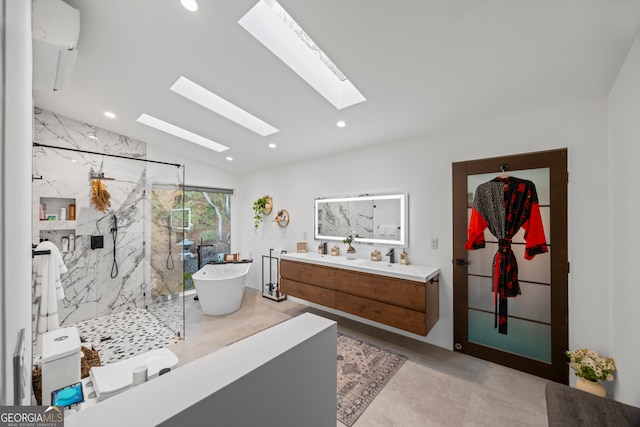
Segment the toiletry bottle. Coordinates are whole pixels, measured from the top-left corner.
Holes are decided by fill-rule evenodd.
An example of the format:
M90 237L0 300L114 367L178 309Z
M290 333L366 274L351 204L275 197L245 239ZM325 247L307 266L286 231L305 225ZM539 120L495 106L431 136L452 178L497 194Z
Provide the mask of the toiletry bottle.
M406 252L406 247L401 254L400 257L400 264L403 265L408 265L408 255Z
M74 251L75 249L75 236L74 234L70 234L69 239L69 251Z
M66 237L62 237L61 242L62 253L63 252L68 252L69 250L69 238L65 236Z
M69 220L74 221L76 218L76 205L74 204L69 204L68 213L69 213L68 218Z
M60 211L58 220L63 221L65 221L67 218L66 211L67 213L66 208L60 208Z
M46 204L42 203L40 205L40 210L39 219L41 220L45 220L47 219L46 210Z

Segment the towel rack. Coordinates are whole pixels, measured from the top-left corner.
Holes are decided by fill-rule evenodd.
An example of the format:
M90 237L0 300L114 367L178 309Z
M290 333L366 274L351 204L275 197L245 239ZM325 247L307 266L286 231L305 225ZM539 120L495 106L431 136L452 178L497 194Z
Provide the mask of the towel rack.
M33 257L43 255L47 255L51 254L51 251L49 250L41 250L37 251L33 249L38 246L32 245L32 258L35 258Z

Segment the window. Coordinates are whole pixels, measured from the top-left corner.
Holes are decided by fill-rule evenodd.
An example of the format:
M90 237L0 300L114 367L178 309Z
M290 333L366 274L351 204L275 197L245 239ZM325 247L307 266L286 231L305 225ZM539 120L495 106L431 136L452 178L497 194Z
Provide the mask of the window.
M190 276L208 262L218 260L220 256L230 252L231 236L231 202L232 190L185 186L183 190L162 188L154 186L152 193L152 221L154 225L166 227L170 233L164 233L165 237L164 242L154 241L154 254L163 252L167 262L162 264L162 268L175 262L183 261L184 265L184 278L185 292L195 288Z

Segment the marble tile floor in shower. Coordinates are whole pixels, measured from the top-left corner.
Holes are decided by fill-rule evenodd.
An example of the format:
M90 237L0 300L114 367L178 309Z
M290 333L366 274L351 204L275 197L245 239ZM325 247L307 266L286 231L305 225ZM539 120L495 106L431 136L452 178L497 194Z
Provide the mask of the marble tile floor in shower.
M128 358L152 349L164 347L180 340L174 331L170 329L154 315L152 311L141 308L137 308L129 310L78 322L68 326L75 326L78 330L83 346L98 349L101 362L104 365ZM157 312L165 316L160 318L182 316L182 303L178 314L177 304L168 305L164 303L152 308ZM171 323L178 324L175 318Z
M427 426L547 426L544 390L547 380L405 337L286 300L279 303L263 297L258 291L247 288L241 309L227 316L206 316L202 312L198 301L188 298L185 303L186 339L167 346L180 358L178 367L259 331L307 311L336 320L340 331L406 355L408 359L352 427ZM336 421L336 427L345 427L342 423Z

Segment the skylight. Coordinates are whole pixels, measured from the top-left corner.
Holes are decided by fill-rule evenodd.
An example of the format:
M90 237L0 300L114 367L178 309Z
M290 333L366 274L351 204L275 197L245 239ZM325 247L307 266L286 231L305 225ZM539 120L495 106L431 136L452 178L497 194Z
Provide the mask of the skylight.
M237 22L260 42L338 109L342 109L367 100L357 89L276 0L261 0Z
M222 152L227 150L230 148L223 145L201 136L147 114L143 114L136 120L138 122L162 131L205 147L218 152Z
M186 78L182 75L170 88L173 92L177 93L226 118L233 121L262 136L270 135L279 131L279 130L235 105Z

